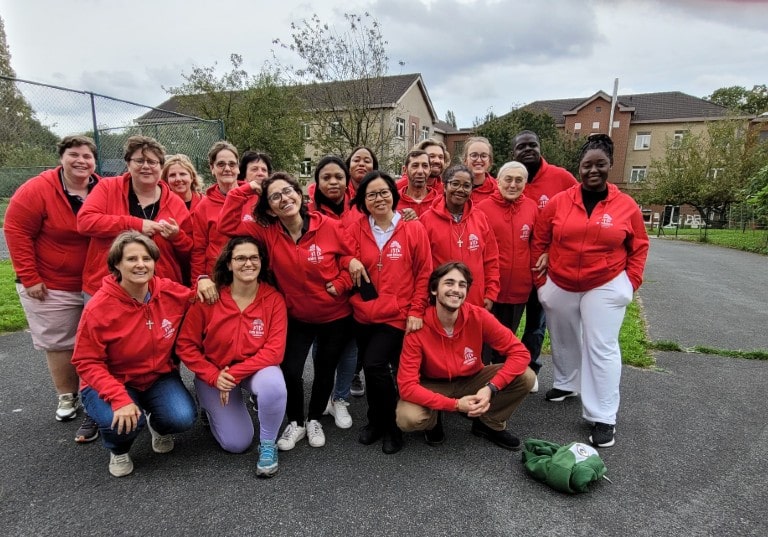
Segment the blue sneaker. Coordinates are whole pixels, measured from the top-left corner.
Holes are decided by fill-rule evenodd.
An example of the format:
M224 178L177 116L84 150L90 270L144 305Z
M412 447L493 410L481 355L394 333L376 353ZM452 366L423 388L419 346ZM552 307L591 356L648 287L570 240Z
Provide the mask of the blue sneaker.
M274 476L278 470L278 451L274 441L262 440L259 446L259 458L257 464L256 472L257 476L268 478Z

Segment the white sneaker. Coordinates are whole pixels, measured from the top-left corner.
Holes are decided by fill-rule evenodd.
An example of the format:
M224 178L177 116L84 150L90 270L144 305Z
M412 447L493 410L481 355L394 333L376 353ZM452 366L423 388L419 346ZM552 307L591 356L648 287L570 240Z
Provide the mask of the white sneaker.
M172 451L175 445L174 440L172 435L161 435L154 430L151 426L149 416L146 417L147 425L152 437L152 448L155 453L163 454Z
M298 441L302 439L306 436L306 431L305 427L301 426L300 427L296 421L291 421L286 427L277 442L278 449L281 451L288 451L293 449Z
M351 428L353 424L353 421L347 408L350 403L342 399L331 399L328 404L324 412L324 416L329 414L334 417L335 423L338 428L345 429Z
M79 405L79 399L77 394L73 393L58 394L58 404L55 416L56 421L68 421L74 419L76 416Z
M538 393L539 389L539 385L538 378L536 375L535 380L535 381L530 391L530 393Z
M134 466L129 454L128 453L117 455L113 453L110 453L109 471L112 476L117 477L122 477L128 475L133 472Z
M322 426L319 421L315 420L310 420L305 423L306 431L307 435L310 446L318 448L325 446L325 437Z

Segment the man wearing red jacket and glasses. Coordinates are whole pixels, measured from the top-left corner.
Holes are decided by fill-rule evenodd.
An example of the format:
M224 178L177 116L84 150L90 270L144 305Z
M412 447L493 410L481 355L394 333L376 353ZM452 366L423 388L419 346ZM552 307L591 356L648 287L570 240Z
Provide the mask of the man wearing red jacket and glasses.
M464 302L472 282L472 276L465 263L449 262L434 270L429 281L429 306L425 312L423 329L405 335L397 377L401 397L396 410L397 427L406 432L424 430L426 442L431 445L441 445L445 439L440 411L453 411L465 413L472 421L472 433L489 440L506 449L516 450L520 449L520 440L506 430L508 419L529 392L535 380L535 373L528 367L530 356L523 344L485 308ZM507 359L503 364L483 365L480 357L484 341Z

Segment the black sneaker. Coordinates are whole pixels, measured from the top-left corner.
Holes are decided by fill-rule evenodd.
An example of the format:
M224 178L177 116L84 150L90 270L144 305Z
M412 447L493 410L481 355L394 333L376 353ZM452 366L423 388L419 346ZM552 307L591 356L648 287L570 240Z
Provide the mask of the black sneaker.
M424 431L424 435L425 441L428 445L433 446L438 446L443 444L445 440L445 436L442 421L442 412L438 411L437 416L437 421L435 427L431 429Z
M568 398L575 397L579 394L576 392L562 390L555 388L551 388L545 395L545 400L553 402L561 402Z
M505 449L516 451L520 450L521 446L521 441L506 430L497 431L490 428L478 419L474 419L471 430L472 434L486 439Z
M595 447L605 448L613 446L615 443L614 433L615 435L615 426L603 423L597 422L593 425L589 440Z
M75 437L75 443L88 443L97 439L99 435L99 429L97 424L91 417L86 414L84 419L77 431Z

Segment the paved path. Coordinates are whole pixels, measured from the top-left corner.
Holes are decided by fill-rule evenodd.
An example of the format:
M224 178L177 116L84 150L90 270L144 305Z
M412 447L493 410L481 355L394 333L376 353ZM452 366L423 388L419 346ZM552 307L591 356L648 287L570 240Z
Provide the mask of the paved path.
M470 435L468 421L454 415L446 418L447 443L437 449L426 446L418 435L407 435L405 449L394 457L356 443L357 427L364 422L365 403L357 398L351 407L355 428L343 431L324 421L329 443L324 449L312 449L305 443L280 457L280 475L268 481L255 479L255 453L234 456L222 452L201 425L178 437L175 452L164 456L152 454L147 433L140 437L131 451L137 468L132 476L117 480L107 474L107 452L97 443L81 447L71 442L77 423L54 423L50 381L41 356L33 350L24 332L0 337L0 491L0 518L3 535L180 535L416 535L657 536L765 535L768 520L764 499L768 498L768 398L763 397L768 379L768 363L684 353L659 353L657 368L648 371L625 367L616 447L601 451L613 483L601 482L589 493L574 497L557 493L525 475L519 454L509 453ZM690 281L688 290L677 289L679 279L657 277L659 266L678 274L686 268L673 266L670 251L701 247L680 242L668 244L653 240L648 285L641 293L654 340L663 332L659 322L678 335L692 322L679 315L659 316L674 291L696 295L714 293L713 284L737 270L744 261L729 250L705 247L697 251L716 258L706 279ZM546 403L541 394L527 398L509 426L522 437L537 437L559 442L587 439L588 426L580 420L580 402ZM742 308L720 307L720 326L743 324ZM732 298L739 304L748 303L753 288L733 289ZM551 365L546 359L540 382L544 391L551 385ZM704 322L696 309L692 312L696 326Z

